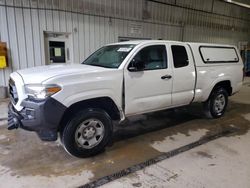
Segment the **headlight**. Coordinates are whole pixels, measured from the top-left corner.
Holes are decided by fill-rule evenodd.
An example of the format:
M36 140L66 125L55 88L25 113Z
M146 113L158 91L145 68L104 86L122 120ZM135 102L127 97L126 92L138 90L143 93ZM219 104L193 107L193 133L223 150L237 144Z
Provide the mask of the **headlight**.
M29 85L25 85L25 91L28 96L31 96L37 99L44 99L60 91L61 89L61 87L57 85L53 84L46 85L32 84L27 84Z

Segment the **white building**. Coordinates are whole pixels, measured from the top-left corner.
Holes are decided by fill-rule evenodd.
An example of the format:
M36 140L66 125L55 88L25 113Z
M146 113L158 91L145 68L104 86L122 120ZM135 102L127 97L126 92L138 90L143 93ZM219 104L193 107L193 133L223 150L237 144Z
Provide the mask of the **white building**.
M5 69L0 69L0 86L7 86L10 73L18 69L55 63L79 63L85 59L89 54L104 44L125 40L138 39L161 39L185 41L208 42L233 44L237 45L241 41L250 41L250 9L220 0L109 0L0 0L0 42L7 42L8 51L9 67Z

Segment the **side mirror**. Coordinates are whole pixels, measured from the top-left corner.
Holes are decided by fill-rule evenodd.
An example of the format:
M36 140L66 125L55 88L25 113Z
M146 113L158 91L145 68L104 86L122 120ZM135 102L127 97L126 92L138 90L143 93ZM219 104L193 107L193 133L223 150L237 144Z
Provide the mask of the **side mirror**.
M128 68L129 71L134 72L143 71L145 67L145 65L143 61L139 60L133 59L129 67Z

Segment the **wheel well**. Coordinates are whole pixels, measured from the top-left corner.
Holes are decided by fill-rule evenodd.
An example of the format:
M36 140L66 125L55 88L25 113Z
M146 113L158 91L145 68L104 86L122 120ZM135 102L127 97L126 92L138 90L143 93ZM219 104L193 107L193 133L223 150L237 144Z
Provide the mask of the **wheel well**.
M60 123L59 130L63 129L63 128L66 124L71 116L76 113L80 110L88 108L97 108L102 109L108 113L112 120L120 120L120 114L119 110L114 102L111 98L107 97L101 97L99 98L89 99L72 104L64 113L63 117Z
M219 87L220 87L224 88L227 92L229 96L233 93L232 92L231 82L228 80L224 81L222 81L216 84L214 87L212 91Z

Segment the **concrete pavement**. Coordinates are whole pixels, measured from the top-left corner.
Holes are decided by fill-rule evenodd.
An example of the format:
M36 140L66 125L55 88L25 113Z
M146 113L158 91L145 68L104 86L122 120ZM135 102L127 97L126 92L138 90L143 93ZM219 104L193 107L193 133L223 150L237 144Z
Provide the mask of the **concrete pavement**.
M151 166L122 178L102 186L104 188L112 188L157 187L175 187L200 188L202 187L225 188L223 187L232 188L238 187L243 188L250 188L250 162L249 164L250 156L249 144L250 142L250 133L249 129L250 125L250 113L246 111L242 113L238 113L239 117L225 122L239 128L241 123L247 130L235 135L218 139L201 146L180 154L179 155ZM243 104L250 104L250 79L246 77L244 85L240 92L229 99L232 101ZM176 144L171 143L172 139L166 138L165 140L152 145L159 150L162 151L168 151L167 146ZM236 108L232 107L232 110L240 112ZM241 118L245 119L245 121L241 122ZM180 138L177 140L184 139L185 138Z

